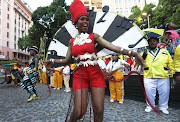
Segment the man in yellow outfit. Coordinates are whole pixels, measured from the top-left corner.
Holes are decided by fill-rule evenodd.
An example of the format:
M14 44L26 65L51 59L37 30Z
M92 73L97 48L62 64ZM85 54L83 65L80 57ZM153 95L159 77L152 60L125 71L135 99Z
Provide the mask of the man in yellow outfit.
M151 36L149 35L148 43L149 45L147 49L141 53L142 56L145 60L144 76L144 85L146 92L147 96L149 99L152 105L155 107L155 102L156 90L158 90L159 98L159 109L165 114L169 114L168 107L169 96L170 90L170 83L168 71L168 67L170 69L170 73L173 74L174 70L173 63L173 61L168 51L165 49L157 47L158 42L159 44L159 39L156 37ZM147 102L147 107L145 108L145 112L149 112L153 110L152 109Z
M176 81L180 81L180 45L176 48L174 56L174 67L175 73L174 77Z
M55 68L54 76L53 77L54 85L54 89L57 89L58 90L62 88L62 84L63 76L62 71L63 67L57 67L59 68Z
M124 60L118 59L118 53L117 55L116 53L112 55L112 60L108 63L107 68L106 66L107 71L111 72L111 71L115 72L111 75L116 79L114 80L119 80L123 78L123 68L127 67L128 68L131 66L126 62ZM124 102L124 81L121 82L117 82L109 81L109 87L111 96L110 97L110 102L114 102L116 99L119 103L123 104Z

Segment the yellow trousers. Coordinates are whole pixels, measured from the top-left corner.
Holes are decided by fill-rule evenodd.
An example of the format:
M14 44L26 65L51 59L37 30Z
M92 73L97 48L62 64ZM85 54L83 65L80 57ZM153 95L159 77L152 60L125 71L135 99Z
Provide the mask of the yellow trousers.
M47 84L47 76L45 71L44 73L43 71L42 76L40 83L44 83Z
M54 74L53 78L54 84L54 88L62 88L62 82L63 74L60 74L59 71L55 71Z
M110 93L111 97L110 95L110 99L119 101L120 102L124 102L124 81L120 82L117 82L109 81L109 85ZM123 72L116 72L111 76L114 76L115 80L119 80L123 78Z

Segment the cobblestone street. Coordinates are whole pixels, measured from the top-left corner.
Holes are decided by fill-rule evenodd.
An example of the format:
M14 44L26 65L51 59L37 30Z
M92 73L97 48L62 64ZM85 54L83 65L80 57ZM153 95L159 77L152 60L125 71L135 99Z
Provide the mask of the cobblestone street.
M30 102L26 102L26 101L29 96L26 92L25 90L21 90L20 86L16 87L11 84L0 84L0 122L36 122L64 122L67 114L71 93L68 93L64 92L64 88L60 89L62 90L57 90L51 89L52 92L50 97L48 97L49 92L48 91L47 85L38 83L37 85L37 89L41 98L38 100L34 100ZM145 106L146 106L145 102L141 102L133 100L127 99L126 98L124 104L119 104L118 102L110 103L109 100L109 96L106 96L105 99L104 122L180 122L180 111L179 104L176 108L176 105L170 105L168 111L169 109L170 114L168 115L158 115L154 112L146 113L144 111ZM89 109L90 111L89 107L84 120L85 121L89 121ZM93 118L93 116L90 117Z

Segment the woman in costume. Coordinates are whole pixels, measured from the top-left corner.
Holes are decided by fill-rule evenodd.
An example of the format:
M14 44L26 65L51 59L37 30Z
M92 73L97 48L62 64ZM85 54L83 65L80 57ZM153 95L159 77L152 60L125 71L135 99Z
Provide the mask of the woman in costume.
M164 26L166 27L164 28L169 30L165 32L165 38L163 39L163 43L164 43L170 47L167 48L170 53L170 54L174 54L175 51L177 47L180 43L180 37L177 31L175 31L176 25L172 23L168 23ZM170 39L167 41L165 40ZM171 41L170 42L170 43L167 42Z
M37 59L36 55L38 52L38 48L35 46L33 46L27 50L31 51L30 52L30 54L32 57L29 62L29 65L25 68L23 74L21 75L25 76L23 78L23 82L21 83L21 87L22 89L26 89L27 91L30 95L27 101L30 102L32 100L39 99L40 97L37 92L36 89L36 83L38 79L38 57Z
M88 91L89 85L90 84L92 100L92 103L94 115L94 121L97 122L103 122L104 103L105 91L106 83L104 79L104 76L98 64L97 63L97 52L95 48L95 44L97 43L103 47L118 53L131 56L135 56L139 62L140 64L144 66L144 62L143 59L138 53L121 48L113 45L109 42L105 40L97 34L93 33L89 34L87 34L89 22L89 18L86 9L83 4L80 0L76 0L71 4L70 9L71 16L73 23L78 30L79 33L75 36L75 38L70 39L67 53L65 59L51 59L47 61L46 60L47 65L54 63L65 64L69 62L73 56L77 67L75 70L73 80L73 84L72 88L74 96L74 109L72 113L71 114L69 122L74 122L81 118L86 112L87 106Z

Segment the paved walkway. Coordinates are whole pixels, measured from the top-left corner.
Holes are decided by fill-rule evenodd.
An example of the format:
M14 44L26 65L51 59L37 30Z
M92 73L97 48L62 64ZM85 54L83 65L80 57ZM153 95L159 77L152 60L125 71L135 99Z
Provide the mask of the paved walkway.
M68 93L64 92L64 88L60 90L56 90L52 89L52 93L50 97L46 97L48 96L48 90L47 85L38 83L37 87L39 94L42 97L38 100L35 100L28 103L26 101L29 96L26 92L25 90L21 90L19 86L17 87L13 86L13 84L0 84L0 122L64 122L67 112L71 93ZM139 102L134 100L126 99L124 104L119 104L118 102L112 103L109 102L109 96L105 96L104 122L180 122L180 111L179 104L177 107L173 107L177 105L170 105L169 112L171 113L168 115L158 115L154 112L146 113L144 111L145 106L146 106L145 102ZM86 114L84 121L89 121L89 108Z

